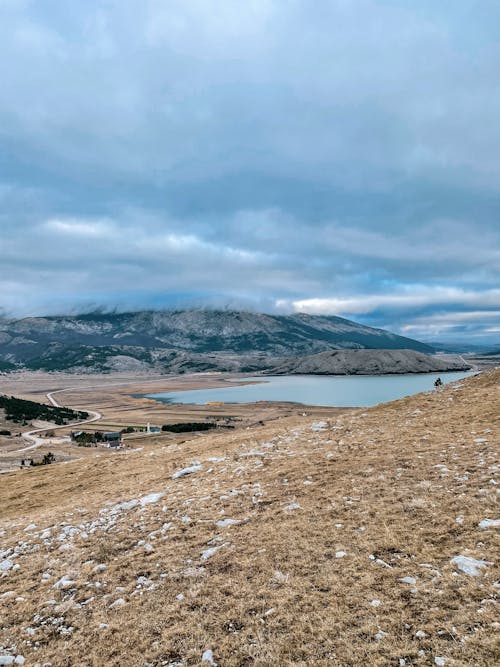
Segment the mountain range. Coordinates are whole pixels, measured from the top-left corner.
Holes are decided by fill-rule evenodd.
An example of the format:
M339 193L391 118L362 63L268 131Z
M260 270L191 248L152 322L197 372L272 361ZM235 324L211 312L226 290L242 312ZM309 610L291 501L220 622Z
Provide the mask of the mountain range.
M276 315L230 310L201 310L147 311L123 313L93 313L78 315L0 320L0 370L23 368L38 370L86 370L90 372L155 369L163 372L220 371L246 371L271 370L285 363L288 368L310 356L334 350L409 350L427 355L435 353L433 348L421 342L335 316L315 316L306 314ZM432 367L428 370L444 370Z

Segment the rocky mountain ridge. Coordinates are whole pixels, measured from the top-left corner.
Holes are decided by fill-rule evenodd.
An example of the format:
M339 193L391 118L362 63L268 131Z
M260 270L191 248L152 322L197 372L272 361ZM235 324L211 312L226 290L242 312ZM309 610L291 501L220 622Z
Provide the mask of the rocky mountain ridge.
M402 374L411 373L441 372L466 370L469 366L458 355L428 355L412 350L350 350L328 351L299 358L295 357L277 364L271 371L276 374L355 375Z
M433 353L433 348L421 342L334 316L314 316L305 314L279 315L223 310L184 310L180 311L145 311L130 313L94 313L81 315L42 317L0 321L0 370L23 368L38 370L86 370L90 372L110 371L124 368L132 370L152 368L163 372L224 371L247 371L271 370L282 363L295 365L300 362L293 360L334 350L411 350L422 353ZM318 369L324 367L320 358Z

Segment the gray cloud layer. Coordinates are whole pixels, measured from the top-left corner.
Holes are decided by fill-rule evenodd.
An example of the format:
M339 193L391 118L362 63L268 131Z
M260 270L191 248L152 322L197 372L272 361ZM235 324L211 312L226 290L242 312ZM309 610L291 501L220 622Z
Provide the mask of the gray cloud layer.
M497 75L500 49L495 28L500 19L499 3L459 0L451 6L432 2L263 0L246 2L120 0L61 3L48 0L4 0L0 7L0 286L4 309L17 314L62 311L98 303L134 307L212 303L342 314L423 337L497 337L500 324L500 186L500 92Z

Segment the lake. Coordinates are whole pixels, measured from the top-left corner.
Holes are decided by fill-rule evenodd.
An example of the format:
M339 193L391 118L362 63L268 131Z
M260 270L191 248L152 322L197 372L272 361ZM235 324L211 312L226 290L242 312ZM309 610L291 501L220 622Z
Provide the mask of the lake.
M451 372L447 373L415 374L411 375L355 376L265 376L241 378L230 382L255 382L259 383L215 388L162 393L147 394L146 397L167 403L177 403L201 405L212 402L237 403L248 403L263 401L293 402L308 405L334 407L367 407L433 389L434 380L439 376L445 384L475 374L471 372Z

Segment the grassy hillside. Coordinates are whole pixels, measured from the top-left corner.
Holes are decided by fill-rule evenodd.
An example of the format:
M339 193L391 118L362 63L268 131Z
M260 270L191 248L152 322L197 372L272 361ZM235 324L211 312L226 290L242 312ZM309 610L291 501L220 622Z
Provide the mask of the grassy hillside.
M2 555L0 655L24 655L27 664L100 666L263 665L373 666L430 665L490 667L498 662L498 614L495 603L500 572L497 492L500 425L500 370L430 393L408 398L378 407L346 413L326 424L299 417L238 433L210 433L178 445L165 446L162 436L142 450L3 475L0 490Z

